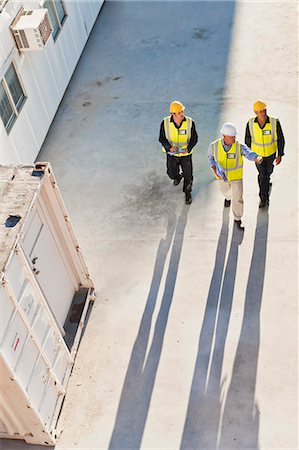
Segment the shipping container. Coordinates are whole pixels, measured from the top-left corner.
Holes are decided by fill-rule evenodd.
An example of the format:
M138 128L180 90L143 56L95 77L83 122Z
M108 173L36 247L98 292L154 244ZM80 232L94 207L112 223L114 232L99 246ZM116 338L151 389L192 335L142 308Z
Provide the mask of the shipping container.
M95 297L94 287L72 227L51 167L49 163L37 163L31 166L0 166L0 379L0 438L22 439L29 443L48 445L55 445L57 438L56 425L88 311Z

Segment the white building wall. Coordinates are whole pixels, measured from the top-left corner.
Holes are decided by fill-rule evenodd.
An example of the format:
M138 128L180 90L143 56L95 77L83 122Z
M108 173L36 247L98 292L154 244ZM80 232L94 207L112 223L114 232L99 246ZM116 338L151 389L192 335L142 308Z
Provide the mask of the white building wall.
M36 1L29 2L9 0L0 14L0 81L2 80L10 64L14 62L22 87L27 98L12 128L8 134L0 117L0 164L33 163L40 149L78 61L104 0L67 0L63 1L67 16L55 41L51 37L42 51L36 51L20 53L17 49L9 27L22 6L26 9L40 8L40 2Z

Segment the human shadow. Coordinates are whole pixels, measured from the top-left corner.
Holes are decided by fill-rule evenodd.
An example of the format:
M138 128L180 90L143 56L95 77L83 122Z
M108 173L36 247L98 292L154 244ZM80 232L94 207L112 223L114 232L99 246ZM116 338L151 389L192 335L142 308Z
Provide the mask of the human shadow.
M245 305L240 336L234 361L231 380L223 409L223 414L221 428L219 435L218 449L248 449L252 450L259 449L259 412L255 397L256 380L260 341L260 312L263 292L267 247L268 223L268 210L259 210L257 217L257 222L252 256L249 275L246 290Z
M159 363L170 309L172 302L175 287L189 208L184 205L178 220L173 213L169 213L166 238L161 240L158 248L152 281L138 333L132 351L123 386L115 422L108 450L133 449L140 448ZM158 315L156 320L153 338L146 357L153 315L157 300L167 256L171 249L171 253L164 290Z
M204 317L199 339L198 351L189 399L188 407L181 441L180 450L211 448L216 448L217 442L217 435L221 410L221 373L226 339L231 311L234 292L235 278L238 259L238 250L243 238L243 232L234 227L228 257L225 265L228 237L229 210L224 207L222 227L220 233L216 254L215 263L206 304Z

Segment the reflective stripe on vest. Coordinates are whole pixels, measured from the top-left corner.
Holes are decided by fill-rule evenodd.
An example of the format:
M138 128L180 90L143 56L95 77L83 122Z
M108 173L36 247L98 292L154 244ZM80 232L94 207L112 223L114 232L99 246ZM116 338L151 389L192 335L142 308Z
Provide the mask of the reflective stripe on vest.
M179 151L185 152L191 137L192 118L188 117L184 117L187 119L183 122L178 130L172 121L171 123L171 116L169 116L164 119L164 129L166 138L170 144L174 147L178 147ZM192 154L193 150L183 154L177 154L174 156L186 156ZM186 134L179 134L179 131L186 131ZM163 147L163 151L166 152L166 151Z
M251 150L256 152L261 156L267 157L273 154L277 151L277 119L273 117L269 117L270 123L266 123L266 125L261 129L258 122L254 122L255 118L249 119L248 124L252 142L251 143Z
M243 178L243 157L241 153L241 144L237 141L233 144L232 144L230 149L226 152L223 147L222 140L218 139L212 143L212 152L214 158L221 166L225 171L228 181L239 180ZM234 154L237 156L234 158L229 158L228 155L230 154Z

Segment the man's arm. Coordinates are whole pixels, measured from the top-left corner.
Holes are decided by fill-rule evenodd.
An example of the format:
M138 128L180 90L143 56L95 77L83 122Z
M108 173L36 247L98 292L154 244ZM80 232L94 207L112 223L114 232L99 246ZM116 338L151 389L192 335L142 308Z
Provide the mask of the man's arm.
M279 120L277 120L277 134L278 142L277 140L278 150L278 154L279 156L283 156L284 154L285 140L283 132Z
M216 163L215 159L213 155L212 146L212 145L211 143L208 149L207 154L208 155L206 155L211 167L211 168L216 167Z
M281 125L278 119L277 122L277 143L278 149L276 159L276 165L280 164L282 156L284 155L285 140L281 126Z
M245 134L245 143L247 146L247 147L251 148L251 144L252 140L249 127L249 123L247 122Z
M212 148L212 144L210 144L207 154L207 158L210 164L210 166L216 177L217 178L219 179L220 178L217 173L217 168L215 159L213 155Z
M215 158L213 152L213 143L211 143L208 150L207 155L211 168L217 180L222 180L226 182L228 181L226 173L224 169Z
M250 150L251 149L246 146L248 145L241 144L241 151L242 155L248 159L248 160L256 162L257 164L261 164L263 160L263 158L257 154L257 153Z
M169 142L166 138L164 127L164 119L161 124L160 129L159 141L165 149L166 151L170 151L171 146Z
M197 143L198 141L198 136L195 125L194 121L192 119L191 134L190 140L187 147L187 152L190 152Z

